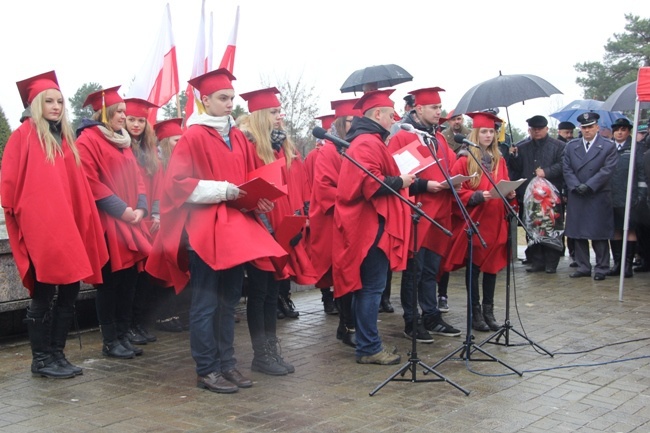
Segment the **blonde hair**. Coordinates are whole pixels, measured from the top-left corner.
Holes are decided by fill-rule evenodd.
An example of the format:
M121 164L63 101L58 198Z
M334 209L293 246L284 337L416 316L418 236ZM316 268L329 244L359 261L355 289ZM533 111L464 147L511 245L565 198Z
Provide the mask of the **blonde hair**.
M157 153L157 140L153 129L148 120L145 120L145 127L139 138L131 136L131 146L134 154L141 165L146 169L146 173L151 176L155 174L159 169L160 163Z
M173 148L172 149L171 142L171 137L167 137L159 141L158 145L160 149L160 154L161 164L164 170L166 170L169 164Z
M475 158L469 157L467 159L467 169L469 176L475 173L478 175L471 179L469 184L473 188L477 188L480 183L483 173L476 160L481 161L484 150L482 148L470 147L466 150L472 153ZM492 173L497 173L499 168L499 164L502 158L501 153L498 147L498 141L496 131L495 132L492 142L488 148L486 153L490 154L492 162ZM468 140L475 143L479 143L479 132L480 128L473 128L469 135Z
M102 110L101 108L92 115L91 119L97 121L101 123L110 131L115 132L112 128L109 123L110 121L117 111L120 103L117 103L106 107L106 114L107 122L102 122Z
M63 148L57 141L50 129L50 124L48 120L43 117L43 107L45 103L45 90L36 95L30 104L31 120L35 126L41 146L46 156L46 160L53 164L57 154L63 157ZM66 141L74 157L76 164L80 166L81 162L79 155L74 139L74 134L71 126L67 118L65 103L65 99L63 99L62 109L60 118L56 121L61 127L61 138Z
M251 141L255 144L257 154L264 163L268 164L275 161L275 157L271 141L271 134L273 130L273 125L269 111L271 109L261 109L251 113L245 118L240 120L240 128L245 132L249 134L252 139ZM285 156L287 169L289 169L292 161L297 155L297 151L295 146L288 134L282 144L282 148Z

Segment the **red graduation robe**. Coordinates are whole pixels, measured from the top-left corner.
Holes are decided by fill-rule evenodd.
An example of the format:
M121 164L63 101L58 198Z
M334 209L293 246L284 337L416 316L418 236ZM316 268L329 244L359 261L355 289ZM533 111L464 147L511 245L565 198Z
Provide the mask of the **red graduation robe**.
M377 235L379 227L378 215L384 216L386 224L378 245L389 259L391 270L396 271L405 269L409 253L408 243L411 231L410 210L406 204L391 194L372 197L381 185L345 158L341 166L334 212L333 257L334 296L339 297L362 288L360 267ZM347 153L368 170L382 180L387 176L400 176L399 169L383 140L376 134L361 134L353 140ZM406 198L408 191L403 189L399 192Z
M334 207L339 174L343 157L338 152L335 145L328 141L324 145L312 152L317 152L313 169L313 181L309 215L310 221L310 233L311 259L319 281L317 286L328 287L334 285L331 274L332 262L332 240L334 224Z
M501 198L495 198L472 207L466 207L472 220L478 224L478 229L488 248L483 248L477 236L472 236L473 264L479 266L482 272L496 274L507 265L507 233L506 208ZM468 242L465 221L456 205L455 207L453 219L453 234L448 253L443 257L442 272L448 272L465 267L468 253ZM478 190L484 191L492 189L492 185L483 173L478 187L473 189L469 185L469 181L463 183L459 195L465 207L473 193ZM457 174L468 175L467 166L468 156L460 156L452 169L452 176ZM497 171L492 173L493 180L497 183L501 180L509 180L505 159L501 159Z
M145 194L144 185L139 170L137 161L131 148L120 149L106 139L97 126L93 126L84 129L78 139L77 144L84 168L96 201L110 196L114 194L135 210L137 205L139 194ZM143 220L135 226L100 210L99 213L104 229L110 257L111 267L113 272L137 265L140 270L151 249L146 226Z
M28 118L10 137L6 145L2 160L1 198L13 257L24 285L32 297L35 279L46 284L69 284L82 280L90 284L102 283L101 269L108 260L108 254L104 240L102 226L92 193L82 167L76 163L73 155L64 139L62 143L63 156L56 155L54 164L47 161L32 120Z
M437 193L424 192L413 197L414 202L422 202L422 210L435 221L445 228L451 231L452 221L452 203L454 199L451 190L444 190ZM420 218L418 226L418 248L424 247L440 255L444 255L448 248L450 237L442 233L440 229L432 224L426 218ZM436 139L438 143L437 156L443 169L449 174L456 161L456 153L450 149L443 135L437 132ZM419 139L417 135L400 129L390 140L388 149L391 154ZM418 173L418 178L443 182L447 180L437 163ZM413 239L409 243L412 250Z
M238 128L232 128L230 135L231 150L215 129L201 125L192 125L182 136L175 148L164 178L161 199L161 230L154 243L154 249L147 262L146 269L153 276L173 283L177 293L183 290L189 280L187 244L214 270L225 270L262 257L285 257L286 253L256 218L253 212L243 213L224 202L215 204L191 204L185 202L201 180L212 180L227 181L239 186L246 181L247 172L255 168L254 164L255 150Z

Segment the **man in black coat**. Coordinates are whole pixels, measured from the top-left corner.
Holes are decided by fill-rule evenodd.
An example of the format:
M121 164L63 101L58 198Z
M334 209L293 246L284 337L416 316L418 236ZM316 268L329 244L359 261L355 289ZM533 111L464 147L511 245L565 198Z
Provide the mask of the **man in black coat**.
M578 265L577 270L569 276L573 278L592 276L589 249L589 239L596 256L596 264L594 270L594 280L599 281L604 280L609 270L609 241L614 235L614 226L611 193L611 179L618 160L618 155L613 142L598 135L598 120L600 116L596 113L588 112L578 115L582 136L567 143L563 160L563 173L568 192L565 235L575 239L575 258Z
M508 164L510 179L526 178L527 180L516 191L520 209L524 209L524 194L529 183L535 177L545 178L554 185L559 196L563 187L563 173L562 160L564 152L565 143L548 135L548 120L543 116L537 115L527 119L529 136L512 149ZM555 273L562 251L539 243L530 244L526 251L527 263L532 266L526 270L530 272L538 272ZM559 212L563 219L564 212L562 208Z

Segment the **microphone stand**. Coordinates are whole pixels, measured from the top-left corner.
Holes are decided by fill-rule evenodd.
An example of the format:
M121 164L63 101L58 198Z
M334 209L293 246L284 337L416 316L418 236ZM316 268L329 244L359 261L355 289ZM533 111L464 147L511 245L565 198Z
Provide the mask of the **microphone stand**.
M472 279L469 278L467 291L466 338L462 345L431 366L430 368L434 369L448 360L453 358L455 354L460 353L459 359L467 361L483 361L498 362L521 376L522 373L498 359L479 346L474 343L474 337L472 334L472 307L471 303L472 283ZM467 227L466 231L468 246L468 269L471 276L472 268L473 246L472 237L476 235L484 249L488 246L480 234L475 222L471 218L466 208L463 204L455 188L452 183L450 176L441 164L434 146L435 136L423 135L423 139L424 143L430 151L448 184L463 216ZM480 352L488 358L473 359L471 356L476 351Z
M507 224L507 241L506 245L507 253L506 278L506 310L504 323L500 329L478 344L479 347L487 343L496 344L504 346L519 346L527 343L515 344L510 343L510 331L514 332L525 340L531 345L538 348L547 354L553 357L552 353L532 340L526 335L514 329L510 320L510 290L511 270L512 250L511 227L515 218L526 231L526 228L516 212L498 188L496 183L490 174L472 152L468 148L468 152L480 168L503 202L507 212L506 218ZM498 342L503 335L504 337L504 343Z
M416 332L417 320L416 315L413 315L413 322L412 349L408 361L401 367L373 390L369 395L373 396L391 380L398 381L405 381L413 383L420 382L446 382L468 395L469 392L424 363L418 358L416 346ZM384 182L353 158L346 153L345 148L350 145L342 140L339 142L334 142L339 153L343 157L359 168L406 204L413 210L412 218L414 250L414 257L417 252L417 228L420 218L423 217L440 229L446 236L452 236L452 233L434 220L421 210L421 204L415 205L396 191L391 188ZM432 373L438 377L435 379L417 379L417 366L421 366L427 371ZM413 300L415 306L417 309L417 277L414 272L413 277L414 281ZM399 374L404 378L405 372L411 370L411 379L400 379L396 378Z

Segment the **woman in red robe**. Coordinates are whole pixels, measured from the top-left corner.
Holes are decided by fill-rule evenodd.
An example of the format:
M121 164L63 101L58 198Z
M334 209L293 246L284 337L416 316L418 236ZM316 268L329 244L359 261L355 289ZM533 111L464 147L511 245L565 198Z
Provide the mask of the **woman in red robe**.
M499 330L500 326L493 314L496 274L507 265L507 234L506 207L498 194L491 194L493 186L476 161L479 161L495 183L509 179L507 167L499 151L495 123L500 120L490 113L466 113L473 118L473 128L467 140L479 144L479 148L471 147L459 153L459 157L451 171L452 176L459 174L476 176L462 184L459 195L471 218L477 224L479 232L488 246L484 249L476 236L472 237L472 257L468 257L468 244L465 221L456 207L452 228L453 236L443 264L443 272L449 272L466 266L466 289L471 292L472 314L472 328L479 331ZM479 276L483 271L483 295L482 308L478 289ZM515 200L515 191L507 195L508 200ZM471 259L471 275L468 263Z
M153 128L147 119L150 109L157 107L148 101L136 98L125 99L126 107L126 123L125 128L131 138L131 147L137 160L140 173L144 183L148 208L147 213L143 220L148 228L148 234L152 243L160 227L159 197L162 178L162 173L156 138ZM156 336L148 332L148 326L152 320L151 316L154 303L155 295L161 287L156 282L145 270L138 274L132 312L132 317L128 337L131 343L143 345L157 340Z
M101 224L90 187L83 171L72 129L67 120L64 99L60 92L55 73L51 71L17 83L26 111L21 126L9 137L2 159L1 194L7 230L14 259L20 276L31 297L26 319L33 358L31 369L34 374L54 378L64 378L82 374L82 369L70 363L63 353L69 329L74 316L74 304L80 289L80 279L94 285L102 282L101 268L108 260ZM58 286L58 294L55 304L51 304Z
M84 169L89 180L101 219L110 257L109 263L102 270L104 282L97 286L96 308L103 339L102 353L106 356L120 358L131 358L142 353L142 349L133 346L128 337L129 326L131 321L132 306L138 274L143 269L144 261L149 254L151 247L144 218L148 210L145 187L131 145L131 138L125 129L126 105L117 92L119 86L89 94L83 105L91 105L95 112L91 119L84 119L78 131L77 143Z

